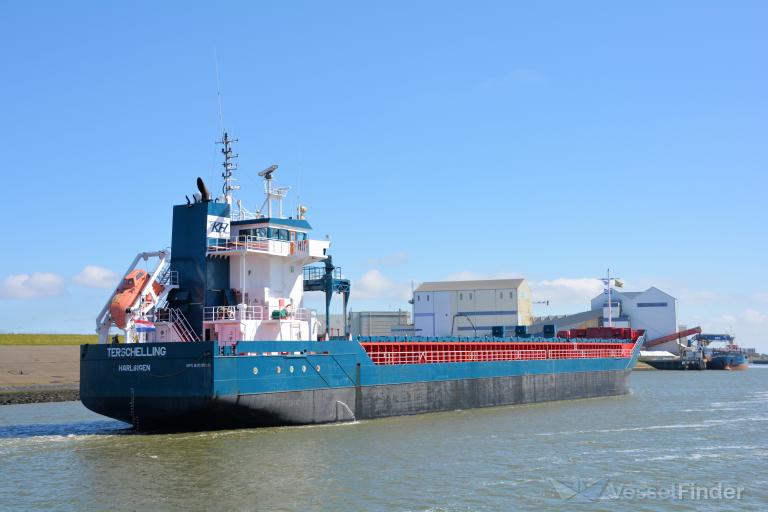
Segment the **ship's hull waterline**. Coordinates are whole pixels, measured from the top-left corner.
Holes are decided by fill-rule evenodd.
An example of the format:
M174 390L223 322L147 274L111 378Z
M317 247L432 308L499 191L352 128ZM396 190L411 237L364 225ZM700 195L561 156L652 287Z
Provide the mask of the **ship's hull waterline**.
M81 399L86 407L100 414L130 423L139 430L177 430L319 424L465 409L628 394L628 378L635 359L614 359L457 363L437 365L410 365L382 367L355 363L356 354L344 354L335 343L326 354L213 357L211 343L166 344L163 355L156 355L160 346L154 344L145 355L125 359L108 357L110 347L82 348ZM413 381L414 370L426 380Z

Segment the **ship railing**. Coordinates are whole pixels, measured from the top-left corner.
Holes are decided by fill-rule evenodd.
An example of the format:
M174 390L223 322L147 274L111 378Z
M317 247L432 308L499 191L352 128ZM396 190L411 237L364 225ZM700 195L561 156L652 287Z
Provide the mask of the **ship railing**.
M272 315L267 307L259 306L244 306L213 306L204 308L204 321L225 321L256 320L272 320ZM280 320L294 320L309 321L313 311L309 309L300 308L293 310L286 308L287 317Z
M476 350L472 351L452 350L445 351L399 351L377 352L369 354L375 364L418 364L466 362L513 360L542 360L547 358L547 350Z
M287 256L297 254L304 254L309 252L309 240L303 240L293 241L253 235L245 235L241 236L236 236L229 239L216 239L208 242L207 249L208 253L251 252L266 253L276 255Z
M259 306L215 306L204 308L204 321L248 320L263 320L267 319L267 315L266 308Z
M619 347L618 348L602 349L585 349L571 350L567 349L563 350L548 350L549 355L548 358L553 359L586 358L619 358L630 357L632 353L632 348L627 349Z
M326 274L326 269L324 265L312 265L303 267L303 279L306 281L311 281L320 280L324 278ZM342 279L341 267L334 267L332 271L332 279Z
M281 320L292 320L309 321L313 313L317 314L313 310L302 308L294 309L290 307L285 308L286 316L282 316L278 313L283 310L279 309L273 310L270 314L270 319Z
M455 350L433 351L372 351L368 354L376 365L400 364L424 364L437 363L470 362L511 361L594 358L627 358L632 356L632 349L619 348L620 349L548 350Z
M304 321L309 321L311 318L313 310L303 308L299 308L295 310L293 317L294 319Z

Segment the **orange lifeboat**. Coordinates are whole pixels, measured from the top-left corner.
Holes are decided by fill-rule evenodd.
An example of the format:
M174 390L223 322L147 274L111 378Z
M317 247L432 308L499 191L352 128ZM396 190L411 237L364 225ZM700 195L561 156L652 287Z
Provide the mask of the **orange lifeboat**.
M111 317L119 329L125 329L127 324L126 317L127 313L135 304L150 277L146 271L138 269L130 272L124 277L115 294L112 299L109 310ZM157 282L153 282L153 289L156 295L160 294L164 287ZM144 301L152 302L152 298L149 294Z

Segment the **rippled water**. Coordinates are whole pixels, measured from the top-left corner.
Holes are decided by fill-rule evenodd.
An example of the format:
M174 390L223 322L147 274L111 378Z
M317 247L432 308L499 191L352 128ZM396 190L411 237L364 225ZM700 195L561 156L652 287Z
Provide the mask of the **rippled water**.
M632 377L633 394L629 396L423 415L338 425L159 435L134 434L123 424L90 413L78 403L0 406L0 509L117 510L542 510L756 510L768 508L768 369L753 368L745 372L637 372ZM743 488L740 499L693 499L688 495L655 499L645 491L689 483L708 488L719 485Z

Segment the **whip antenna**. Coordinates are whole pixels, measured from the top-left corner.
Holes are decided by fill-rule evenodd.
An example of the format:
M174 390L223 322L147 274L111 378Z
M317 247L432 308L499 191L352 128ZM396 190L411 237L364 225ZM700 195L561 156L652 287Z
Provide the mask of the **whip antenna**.
M219 113L220 123L220 129L223 134L225 132L223 118L223 103L222 99L220 82L219 67L217 51L215 49L215 69L217 89L217 96Z

